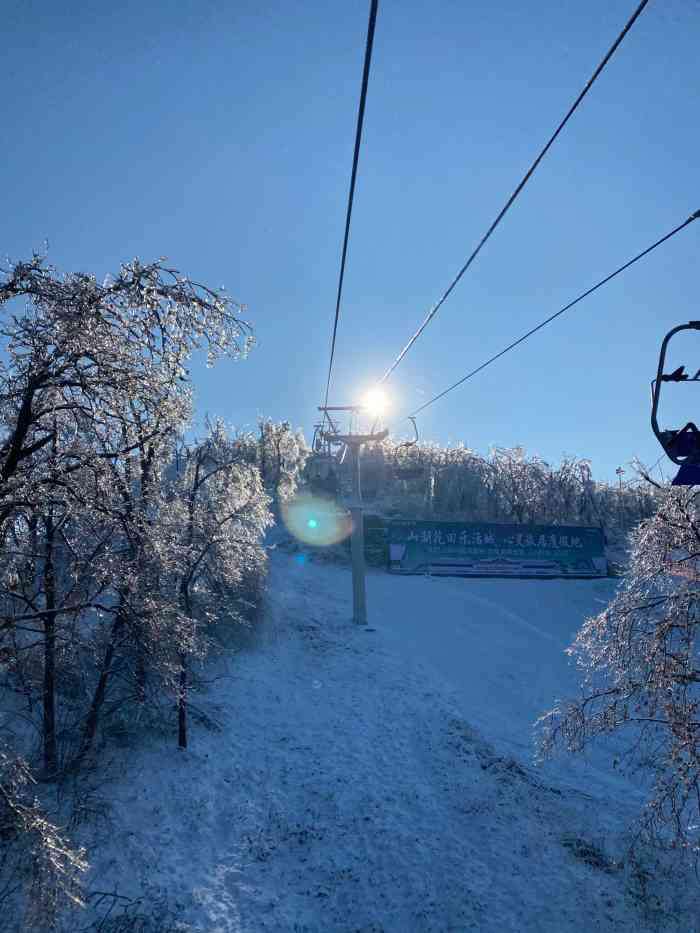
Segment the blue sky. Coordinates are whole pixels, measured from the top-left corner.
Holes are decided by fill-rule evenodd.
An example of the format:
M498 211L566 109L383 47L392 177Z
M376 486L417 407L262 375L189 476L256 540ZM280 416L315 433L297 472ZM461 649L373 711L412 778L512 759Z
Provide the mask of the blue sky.
M63 269L108 273L125 259L165 257L191 276L228 291L247 306L259 343L246 362L194 367L199 415L209 411L245 428L263 415L311 428L325 384L368 10L365 0L286 2L54 3L3 1L3 176L0 197L0 253L22 259L48 240L50 261ZM631 13L631 0L547 0L535 5L506 0L380 0L331 402L354 402L381 375L461 265ZM700 208L697 161L700 146L697 0L652 0L518 202L389 383L396 414L411 410ZM610 478L635 455L651 465L662 453L649 429L649 389L661 337L673 325L699 316L697 270L700 221L565 317L424 413L419 422L423 438L466 443L478 450L519 444L553 462L565 452L591 458L596 476ZM676 417L697 420L696 386L687 386ZM694 346L687 368L700 366Z

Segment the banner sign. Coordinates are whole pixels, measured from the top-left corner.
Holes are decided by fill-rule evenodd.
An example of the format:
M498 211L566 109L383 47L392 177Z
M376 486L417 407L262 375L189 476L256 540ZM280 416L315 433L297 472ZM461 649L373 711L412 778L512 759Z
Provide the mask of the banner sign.
M453 523L400 520L393 520L388 523L389 568L391 572L410 574L425 573L436 575L546 577L562 576L579 577L605 577L608 571L604 548L604 537L601 528L589 527L470 523Z

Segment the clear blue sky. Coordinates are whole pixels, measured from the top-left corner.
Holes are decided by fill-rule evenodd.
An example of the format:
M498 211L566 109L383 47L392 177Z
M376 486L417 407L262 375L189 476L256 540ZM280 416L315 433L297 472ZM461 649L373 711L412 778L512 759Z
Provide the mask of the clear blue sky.
M367 0L276 2L56 3L5 0L2 6L3 172L0 199L0 252L22 259L48 240L50 262L103 275L125 259L167 256L175 266L247 303L259 344L246 362L195 367L198 413L219 414L239 426L253 426L260 414L311 427L325 382L368 11ZM331 401L351 402L382 373L454 275L630 14L635 0L546 0L536 5L507 0L381 0ZM652 1L505 221L396 374L390 386L397 411L414 408L699 208L700 80L697 64L700 6L697 0ZM565 452L591 457L596 475L606 479L635 455L652 464L662 452L649 430L648 400L659 340L672 325L698 316L698 261L700 222L420 418L423 438L464 442L478 450L518 444L555 462Z

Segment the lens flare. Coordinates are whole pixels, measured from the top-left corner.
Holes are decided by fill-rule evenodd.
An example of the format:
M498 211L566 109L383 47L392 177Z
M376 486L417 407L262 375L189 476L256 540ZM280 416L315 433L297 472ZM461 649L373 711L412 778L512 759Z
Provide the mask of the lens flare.
M350 516L332 500L308 494L302 494L282 505L282 516L287 529L299 540L305 544L321 547L328 546L338 543L350 535L352 528Z

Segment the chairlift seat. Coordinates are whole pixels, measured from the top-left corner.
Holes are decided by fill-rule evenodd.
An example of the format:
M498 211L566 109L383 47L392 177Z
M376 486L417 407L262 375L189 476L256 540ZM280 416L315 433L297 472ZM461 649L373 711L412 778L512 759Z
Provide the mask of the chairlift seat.
M672 481L672 486L700 486L700 464L696 463L685 462L680 467L677 475Z
M700 460L700 432L697 427L693 422L689 422L682 429L675 431L667 431L663 432L664 442L664 446L668 453L675 457L681 458L685 461L694 462Z

